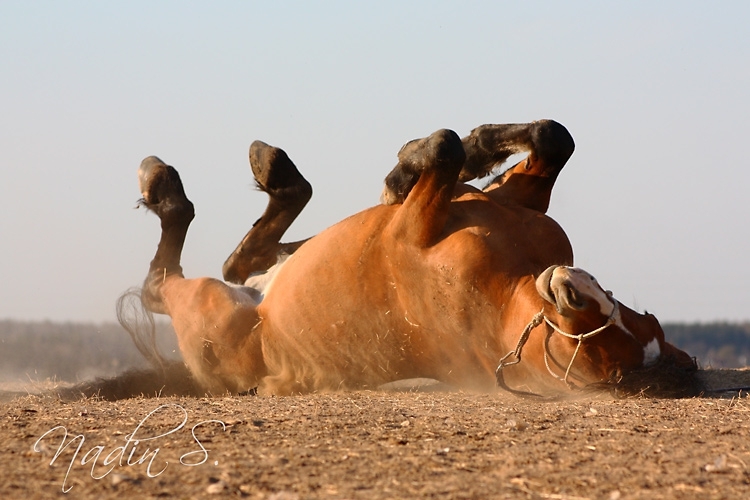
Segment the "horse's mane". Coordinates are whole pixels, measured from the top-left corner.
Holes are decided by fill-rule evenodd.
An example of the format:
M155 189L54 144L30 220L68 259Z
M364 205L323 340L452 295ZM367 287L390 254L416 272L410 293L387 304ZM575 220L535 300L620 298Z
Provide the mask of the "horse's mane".
M692 369L686 369L677 365L672 358L661 358L654 365L626 372L617 372L612 374L609 380L588 385L585 390L608 392L616 398L642 397L670 399L696 397L702 395L707 392L707 388L699 376L697 363L693 360L694 364Z

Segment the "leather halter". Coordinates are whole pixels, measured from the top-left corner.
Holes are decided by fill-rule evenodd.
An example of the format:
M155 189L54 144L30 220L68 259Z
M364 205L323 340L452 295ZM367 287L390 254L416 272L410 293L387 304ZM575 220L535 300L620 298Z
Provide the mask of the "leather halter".
M619 302L613 298L611 292L606 292L613 305L613 309L603 326L591 331L580 334L571 334L564 331L544 315L544 309L535 315L525 328L520 337L515 349L511 351L501 358L495 373L498 385L506 389L510 390L503 381L502 368L520 363L522 350L530 335L531 331L545 321L552 329L545 338L544 349L544 357L545 365L550 375L566 384L568 388L572 390L577 388L568 378L573 364L584 340L596 336L610 326L619 325L623 330L628 331L619 321ZM553 372L549 364L548 356L549 348L549 340L553 332L578 341L577 345L563 377ZM512 356L516 359L505 361ZM512 390L510 392L523 392Z

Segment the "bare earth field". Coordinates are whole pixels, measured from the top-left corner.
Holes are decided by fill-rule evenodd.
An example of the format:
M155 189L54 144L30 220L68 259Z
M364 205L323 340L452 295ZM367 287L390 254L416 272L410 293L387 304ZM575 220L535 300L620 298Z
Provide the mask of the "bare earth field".
M107 401L91 398L68 402L52 396L4 396L0 412L0 498L208 498L234 497L281 500L327 498L511 498L534 499L747 498L750 493L750 401L743 391L727 392L721 397L667 399L594 397L565 401L535 401L504 394L476 394L440 391L362 391L290 397L144 397ZM748 371L739 371L740 381L747 385ZM738 381L718 380L719 385Z

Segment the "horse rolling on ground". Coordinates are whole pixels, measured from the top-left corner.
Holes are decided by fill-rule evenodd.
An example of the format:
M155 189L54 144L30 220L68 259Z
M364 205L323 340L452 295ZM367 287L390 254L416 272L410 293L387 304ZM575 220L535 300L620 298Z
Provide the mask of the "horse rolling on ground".
M575 148L572 137L560 123L546 120L525 124L480 126L462 140L451 130L440 130L427 137L407 143L399 152L397 165L387 177L381 204L349 217L308 240L284 245L280 238L311 197L312 189L283 150L257 141L250 146L250 164L258 186L269 195L269 206L224 264L224 281L211 278L186 279L180 265L181 251L194 211L176 170L155 157L145 158L138 172L143 204L161 219L162 235L140 296L147 311L170 315L184 360L196 381L209 393L240 393L257 388L260 393L287 394L346 388L372 388L398 379L428 377L460 388L488 390L499 386L520 394L554 395L619 380L627 374L666 364L685 374L696 368L692 358L667 342L654 315L640 314L617 302L589 273L573 267L572 247L563 229L545 214L556 178ZM487 175L512 154L528 150L528 157L493 180L483 192L462 182ZM131 332L143 347L142 332Z

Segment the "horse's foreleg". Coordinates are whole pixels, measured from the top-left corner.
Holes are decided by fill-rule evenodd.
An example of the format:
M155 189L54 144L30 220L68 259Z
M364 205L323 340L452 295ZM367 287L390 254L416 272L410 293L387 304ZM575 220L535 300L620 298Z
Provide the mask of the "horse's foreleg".
M249 154L251 167L258 187L269 195L269 203L263 215L253 226L223 265L223 276L226 281L242 285L253 272L266 270L276 263L279 253L293 253L304 241L284 244L280 243L280 239L308 202L312 195L312 187L299 172L296 167L283 150L268 145L260 141L256 141L251 145Z
M167 165L158 158L153 156L143 159L138 172L139 185L143 198L138 202L160 217L162 232L155 256L151 262L148 274L144 284L142 299L148 309L157 313L166 313L160 294L160 287L167 277L176 275L182 277L182 268L180 264L181 254L188 228L194 217L194 207L186 196L178 172L172 167Z
M565 127L553 120L541 120L524 124L488 124L477 127L466 137L462 139L467 155L467 160L461 173L460 180L465 181L483 177L489 174L494 167L504 162L512 154L530 152L530 162L525 166L528 174L542 176L556 176L572 154L574 149L573 139Z
M535 179L517 177L503 189L503 193L495 193L498 197L545 212L549 201L549 194L557 176L573 152L574 144L572 137L564 126L551 120L541 120L524 124L491 124L478 126L466 137L462 139L466 157L458 181L465 182L487 176L497 166L502 164L513 154L525 152L530 153L528 158L493 181L493 189L504 183L515 173L533 177ZM420 178L421 171L414 169L406 169L400 162L386 177L382 201L386 204L402 203ZM548 182L538 182L538 178L546 178Z
M565 127L558 123L550 120L541 120L526 124L494 125L483 125L475 129L462 140L467 153L467 160L460 177L461 181L487 176L494 167L504 162L511 154L529 152L528 157L495 178L484 190L497 202L521 205L545 213L548 207L552 189L558 175L574 151L574 141Z
M448 217L448 209L460 171L465 159L465 154L460 138L451 130L442 129L423 139L412 141L406 144L399 153L399 162L394 171L403 173L407 176L416 174L418 179L387 228L394 237L420 247L425 247L435 243L439 239Z

